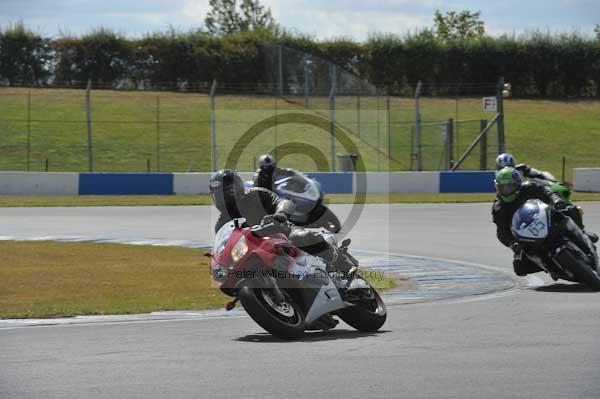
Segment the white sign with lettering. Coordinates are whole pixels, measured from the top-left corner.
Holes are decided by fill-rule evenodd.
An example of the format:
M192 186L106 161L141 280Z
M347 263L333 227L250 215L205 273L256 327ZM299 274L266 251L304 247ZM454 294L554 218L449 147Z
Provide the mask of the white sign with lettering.
M482 105L483 111L488 112L497 112L497 101L496 97L483 97L482 100Z

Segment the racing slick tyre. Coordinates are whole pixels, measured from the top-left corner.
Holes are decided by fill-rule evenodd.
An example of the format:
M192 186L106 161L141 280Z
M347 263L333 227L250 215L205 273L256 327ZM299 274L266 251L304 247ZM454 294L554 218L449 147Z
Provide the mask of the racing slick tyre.
M561 252L557 259L557 260L561 265L565 265L574 275L576 281L586 285L594 291L600 291L600 277L597 269L595 270L590 266L584 257L585 255L579 251L575 251L570 249L566 249Z
M271 290L264 288L253 288L247 285L239 291L238 297L246 311L257 324L276 337L286 340L296 339L301 337L304 333L305 329L305 316L299 305L293 300L281 302L278 306L275 302Z
M360 331L369 332L376 331L382 327L386 320L387 314L386 307L383 301L377 292L372 288L373 298L371 299L361 301L354 306L342 309L339 312L340 318L346 323L352 327Z

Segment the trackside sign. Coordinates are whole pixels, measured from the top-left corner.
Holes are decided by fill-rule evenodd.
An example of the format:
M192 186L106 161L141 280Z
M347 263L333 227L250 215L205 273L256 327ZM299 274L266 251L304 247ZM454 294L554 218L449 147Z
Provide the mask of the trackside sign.
M497 101L496 97L483 97L482 100L482 107L483 111L488 112L497 112Z

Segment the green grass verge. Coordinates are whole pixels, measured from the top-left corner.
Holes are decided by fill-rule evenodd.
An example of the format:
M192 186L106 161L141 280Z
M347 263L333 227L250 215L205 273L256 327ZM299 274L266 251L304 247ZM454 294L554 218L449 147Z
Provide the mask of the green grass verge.
M173 247L161 247L98 243L33 242L22 241L0 241L0 318L33 318L83 315L144 313L163 310L185 310L219 308L230 300L211 283L208 261L203 255L204 250ZM375 287L382 290L394 287L394 281L368 270L365 275Z
M208 195L175 195L153 196L71 196L49 195L0 195L0 207L73 207L96 206L174 206L207 205L212 204ZM369 194L365 198L367 204L421 203L459 203L492 202L495 194L489 193L470 193L468 194ZM355 196L351 194L331 194L326 197L326 202L334 204L350 204L355 202ZM600 193L573 193L574 201L600 201Z

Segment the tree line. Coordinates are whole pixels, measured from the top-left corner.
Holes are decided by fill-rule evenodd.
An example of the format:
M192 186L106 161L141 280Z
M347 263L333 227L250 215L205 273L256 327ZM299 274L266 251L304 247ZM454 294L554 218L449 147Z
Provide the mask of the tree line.
M100 28L81 36L66 35L56 38L45 37L18 23L0 31L0 83L7 85L60 86L75 87L90 79L96 86L165 89L175 89L217 80L232 85L260 85L272 81L266 64L266 45L284 45L324 58L382 87L391 93L409 94L417 80L425 81L439 94L459 94L473 83L495 82L500 75L512 83L513 95L519 97L600 97L600 38L588 38L577 33L555 34L536 32L517 37L506 35L498 37L486 36L476 23L471 30L476 34L454 35L448 26L441 26L448 34L444 36L433 30L426 29L414 34L374 36L362 43L346 39L319 41L307 36L287 32L274 25L265 28L257 24L249 29L227 33L219 26L214 27L216 34L203 30L184 32L172 30L150 34L142 38L128 38L109 29ZM212 15L213 20L218 21L220 15Z

